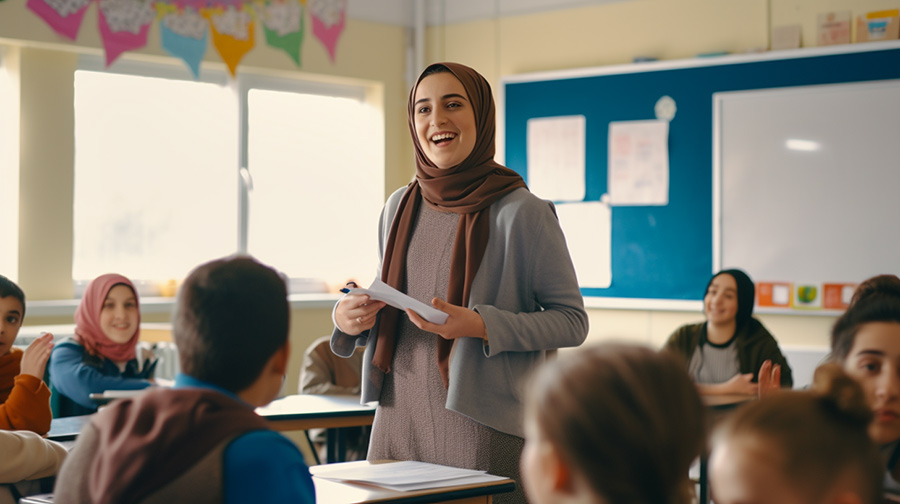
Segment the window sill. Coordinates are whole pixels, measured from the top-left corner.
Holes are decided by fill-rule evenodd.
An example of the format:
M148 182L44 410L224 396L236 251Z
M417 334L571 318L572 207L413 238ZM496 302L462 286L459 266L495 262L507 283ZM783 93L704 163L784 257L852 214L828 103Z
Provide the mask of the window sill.
M76 299L65 300L27 301L26 316L41 317L73 317L80 300ZM314 294L293 294L289 296L290 305L293 310L331 308L341 296L340 294L318 293ZM175 297L141 297L140 302L141 314L171 314L175 306Z

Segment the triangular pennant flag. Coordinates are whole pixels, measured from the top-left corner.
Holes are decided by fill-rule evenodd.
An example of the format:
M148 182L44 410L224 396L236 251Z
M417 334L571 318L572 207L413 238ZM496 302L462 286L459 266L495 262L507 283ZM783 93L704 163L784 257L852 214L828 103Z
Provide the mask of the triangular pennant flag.
M180 10L173 6L168 6L158 2L156 6L161 15L159 24L162 47L170 54L183 60L191 70L195 78L199 78L199 68L206 50L208 41L208 21L194 9L190 7Z
M272 47L283 50L293 59L297 66L301 66L300 55L301 45L304 33L304 23L303 8L298 0L269 0L263 8L263 23L267 44Z
M155 14L151 0L99 0L99 30L106 54L106 67L110 66L123 52L140 48L146 45L150 26L155 18Z
M307 0L307 6L311 14L313 26L313 33L325 46L329 54L331 62L334 63L337 42L345 26L347 2L346 0Z
M210 21L213 44L220 56L227 65L232 76L236 75L237 66L244 55L255 46L255 33L253 20L251 12L248 8L237 9L229 6L227 10L220 8L205 9L200 13Z
M28 0L26 7L42 19L57 33L72 40L76 39L84 16L91 0Z

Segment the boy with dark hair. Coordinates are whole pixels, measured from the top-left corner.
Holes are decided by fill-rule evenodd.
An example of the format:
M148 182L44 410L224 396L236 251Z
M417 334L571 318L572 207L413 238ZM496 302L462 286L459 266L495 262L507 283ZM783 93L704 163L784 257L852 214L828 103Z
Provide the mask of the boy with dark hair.
M177 376L174 389L153 389L133 399L119 400L96 414L82 432L56 480L55 503L100 503L245 502L314 503L315 495L310 473L297 447L286 438L270 430L253 409L277 398L286 370L290 349L288 340L289 310L285 281L274 270L246 256L215 260L195 268L179 291L172 332L179 351L182 373Z
M0 430L29 430L42 435L49 431L52 417L50 405L50 390L42 379L53 345L53 334L46 333L35 339L25 351L13 347L25 315L25 295L21 288L5 276L0 275Z

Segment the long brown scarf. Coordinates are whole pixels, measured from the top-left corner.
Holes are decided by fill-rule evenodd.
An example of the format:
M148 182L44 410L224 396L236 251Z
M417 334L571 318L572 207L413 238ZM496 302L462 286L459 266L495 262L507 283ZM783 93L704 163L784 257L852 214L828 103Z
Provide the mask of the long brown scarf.
M428 66L410 92L408 107L409 126L415 148L417 169L415 180L409 185L402 198L392 223L384 255L381 280L395 288L402 289L406 271L406 256L414 222L422 201L439 211L461 213L451 258L450 277L446 302L467 308L472 284L484 254L489 236L490 205L515 189L527 186L519 174L495 162L495 109L490 85L483 77L471 68L455 63L437 63ZM477 138L472 152L460 165L447 169L437 168L424 154L416 133L414 114L416 89L423 78L441 65L462 83L474 111L477 130ZM396 341L399 310L386 306L381 313L373 361L374 365L385 373L390 372ZM449 386L449 358L454 341L438 337L437 360L445 388Z

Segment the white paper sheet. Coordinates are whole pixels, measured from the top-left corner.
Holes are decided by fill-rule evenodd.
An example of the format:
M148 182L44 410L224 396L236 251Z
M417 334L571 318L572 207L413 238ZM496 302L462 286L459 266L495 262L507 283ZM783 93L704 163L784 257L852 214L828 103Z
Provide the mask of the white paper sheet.
M349 289L349 294L364 294L369 295L370 299L382 301L389 305L402 310L411 309L427 321L437 324L444 324L449 316L448 314L408 296L388 285L376 278L368 288L355 288Z
M531 191L542 198L554 201L582 201L585 196L585 128L586 120L583 115L536 118L527 121L527 172L528 184Z
M561 203L556 206L557 213L578 278L579 287L608 288L611 284L611 210L606 202L583 202L581 203Z
M403 461L381 464L375 464L353 467L329 467L328 465L311 468L311 473L317 478L340 481L364 483L399 491L410 491L423 489L483 483L502 480L507 478L487 474L483 471L472 470L414 461Z
M611 205L668 205L669 170L668 159L668 122L659 120L610 122L609 127L608 189Z

